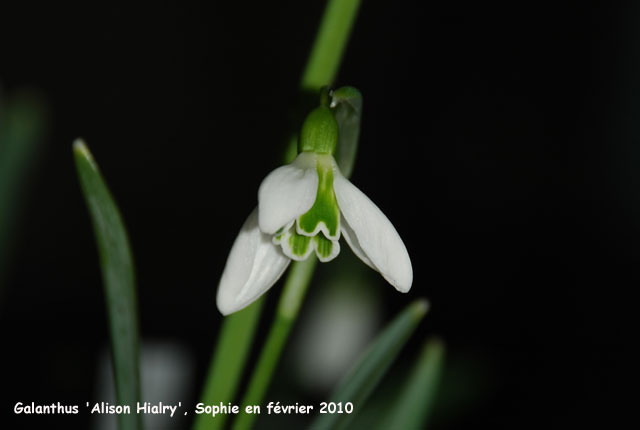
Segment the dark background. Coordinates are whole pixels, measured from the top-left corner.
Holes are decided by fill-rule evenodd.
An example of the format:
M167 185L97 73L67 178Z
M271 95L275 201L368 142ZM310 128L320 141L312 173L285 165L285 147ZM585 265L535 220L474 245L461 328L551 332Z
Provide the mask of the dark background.
M432 422L439 428L521 428L615 424L629 411L625 395L630 367L632 294L636 288L640 210L637 140L640 136L639 8L585 2L429 3L367 1L363 5L335 85L354 85L362 91L365 104L359 155L352 180L388 215L404 240L414 263L414 285L408 297L379 282L390 318L413 298L427 296L434 307L400 361L407 364L426 334L438 334L448 345L443 397ZM277 164L298 92L298 82L324 2L158 2L150 6L128 2L5 2L0 4L0 77L6 94L21 87L37 88L49 104L50 127L37 169L31 174L0 312L2 420L17 429L43 425L86 428L89 418L13 416L14 402L85 402L93 394L95 356L107 339L100 275L90 223L75 175L71 152L71 141L81 135L89 144L120 206L129 230L137 264L142 337L180 339L197 356L197 378L202 379L221 319L214 305L215 289L234 236L256 202L257 186Z

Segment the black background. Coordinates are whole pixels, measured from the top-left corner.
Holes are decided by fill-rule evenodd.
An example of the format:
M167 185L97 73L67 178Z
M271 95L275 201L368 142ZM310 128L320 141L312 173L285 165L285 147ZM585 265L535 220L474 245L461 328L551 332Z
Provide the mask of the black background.
M405 241L414 265L414 286L407 297L380 282L390 317L413 298L427 296L434 305L419 333L436 333L447 342L450 374L459 362L474 365L478 374L462 384L462 390L475 393L434 418L439 428L520 428L615 424L628 412L624 389L629 384L632 295L637 284L640 178L637 167L640 107L638 53L640 8L583 2L419 3L364 1L336 85L356 85L364 93L364 114L359 155L352 180L388 215ZM214 305L215 290L229 248L244 219L256 203L257 188L264 176L277 165L298 91L298 83L324 2L157 2L151 5L113 1L71 3L2 2L0 8L0 77L6 93L25 86L37 88L48 101L51 115L48 139L36 172L31 176L0 314L2 417L17 429L46 424L67 428L88 426L88 417L15 417L11 411L16 401L84 403L91 394L96 353L108 338L96 251L71 156L71 141L78 136L86 138L123 212L130 233L137 264L142 337L182 339L197 355L199 377L203 376L221 318ZM405 359L420 346L416 340L405 354Z

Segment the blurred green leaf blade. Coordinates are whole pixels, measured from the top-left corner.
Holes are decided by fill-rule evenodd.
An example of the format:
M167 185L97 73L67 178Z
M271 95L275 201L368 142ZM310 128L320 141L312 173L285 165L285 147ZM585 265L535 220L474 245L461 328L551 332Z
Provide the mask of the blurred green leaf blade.
M319 414L312 424L311 429L316 430L341 429L347 428L350 421L364 405L369 396L381 380L428 310L428 302L424 300L417 300L409 305L388 325L367 350L353 368L336 388L330 398L330 402L339 403L352 402L355 410L350 414Z
M425 428L435 400L444 362L445 346L441 340L433 338L426 342L421 353L400 394L391 413L387 415L388 419L384 421L380 429L396 428L410 430L419 430Z
M28 89L15 91L0 107L0 295L2 294L4 273L11 256L10 250L12 242L16 239L14 233L20 220L20 214L24 198L28 191L29 174L35 166L46 134L48 113L44 99L39 93Z
M73 149L74 157L80 183L91 218L98 249L109 322L117 403L121 405L130 405L134 411L136 404L140 399L139 349L139 337L136 290L133 260L127 233L119 211L104 181L97 165L85 143L79 139L74 142ZM142 428L141 420L142 414L118 414L119 430L133 430Z

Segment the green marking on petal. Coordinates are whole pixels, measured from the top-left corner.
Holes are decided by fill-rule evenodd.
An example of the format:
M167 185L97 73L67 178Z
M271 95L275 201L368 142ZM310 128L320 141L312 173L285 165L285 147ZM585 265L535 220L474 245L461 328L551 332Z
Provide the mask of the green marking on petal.
M333 187L333 167L331 155L318 155L317 160L317 170L319 178L317 195L314 204L310 210L298 218L297 227L297 232L302 235L309 236L316 236L321 230L329 239L338 240L340 235L339 225L340 213Z
M321 262L327 262L332 260L339 254L340 248L338 241L333 241L327 238L321 233L314 237L313 236L315 250L316 254Z
M300 235L296 233L295 229L291 228L277 239L274 235L273 243L281 246L283 253L290 258L299 261L307 259L313 250L314 248L310 237Z
M272 243L276 245L280 244L281 240L289 235L288 234L288 233L292 226L295 221L291 221L277 231L272 238Z
M309 253L306 251L308 251L311 239L310 237L299 235L296 233L294 233L289 236L288 241L291 250L293 254L299 257L302 257Z

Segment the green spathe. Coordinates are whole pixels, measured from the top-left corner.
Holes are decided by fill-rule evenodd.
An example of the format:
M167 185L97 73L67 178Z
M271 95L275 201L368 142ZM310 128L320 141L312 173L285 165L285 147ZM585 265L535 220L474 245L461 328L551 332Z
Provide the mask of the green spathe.
M317 154L333 154L335 150L338 140L338 125L332 112L327 106L319 106L308 115L303 124L300 135L300 152L313 152Z

